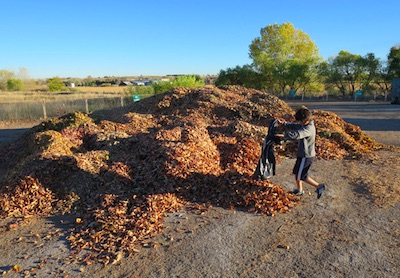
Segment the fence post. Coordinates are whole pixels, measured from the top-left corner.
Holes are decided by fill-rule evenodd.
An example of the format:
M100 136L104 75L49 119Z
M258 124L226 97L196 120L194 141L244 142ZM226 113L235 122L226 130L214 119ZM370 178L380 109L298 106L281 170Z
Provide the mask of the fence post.
M43 117L45 119L47 119L47 113L45 103L45 99L43 97L42 102Z
M124 101L123 96L120 97L121 103L121 107L124 107Z
M86 97L85 102L85 106L86 114L89 114L88 100Z

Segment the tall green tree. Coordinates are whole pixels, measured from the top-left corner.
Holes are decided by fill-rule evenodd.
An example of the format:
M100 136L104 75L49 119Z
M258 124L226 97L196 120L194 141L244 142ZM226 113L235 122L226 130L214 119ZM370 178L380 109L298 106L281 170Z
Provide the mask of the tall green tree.
M265 80L267 88L278 94L284 94L289 90L296 90L307 85L315 75L316 67L323 59L319 56L319 51L316 45L307 34L300 30L295 28L291 23L284 23L280 25L278 24L269 25L261 29L260 33L260 37L255 38L250 45L250 51L249 55L260 74L262 74Z
M388 73L391 78L400 78L400 48L399 46L395 46L391 48L389 53L388 56Z
M362 88L364 91L369 92L374 90L373 85L373 81L377 79L379 76L379 70L381 62L373 53L368 53L368 54L362 57L360 61L360 65L362 69L362 72L360 80Z
M242 66L237 66L234 68L229 68L225 70L221 70L214 84L218 86L225 85L238 85L250 88L261 89L263 88L263 80L262 75L259 74L252 65L246 65Z
M379 92L384 94L385 100L386 102L387 98L387 97L391 90L391 87L392 77L389 73L389 69L388 62L387 60L380 60L380 62L377 71L377 75L373 82L374 85L377 86Z
M350 93L348 92L354 93L356 89L356 85L359 80L361 73L360 62L361 56L356 54L351 54L350 52L342 50L337 56L329 58L328 61L329 64L327 76L328 76L328 81L334 84L344 96Z
M380 66L380 60L376 58L374 54L370 53L364 56L350 53L349 51L341 50L338 55L335 56L328 59L328 63L323 67L325 71L323 74L327 77L326 81L332 84L341 92L342 96L347 96L345 95L353 96L357 90L361 89L366 90L371 90L371 83L377 78L378 78Z

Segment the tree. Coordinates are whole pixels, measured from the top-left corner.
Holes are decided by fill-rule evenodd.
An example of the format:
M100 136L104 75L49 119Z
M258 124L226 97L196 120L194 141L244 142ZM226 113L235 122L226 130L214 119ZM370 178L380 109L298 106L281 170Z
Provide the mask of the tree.
M377 77L373 80L374 86L375 84L384 95L384 100L387 101L387 95L390 93L391 89L391 83L392 79L389 73L389 70L388 61L380 61L380 63L377 70Z
M12 78L7 80L7 91L11 91L9 92L16 91L23 91L25 89L25 85L23 81L19 79L14 79Z
M361 83L362 81L362 89L366 91L366 92L370 91L374 91L374 89L372 85L374 80L378 78L379 74L379 70L381 62L373 53L368 53L368 54L361 58L360 63L362 68L362 72L360 80Z
M215 82L215 86L228 85L238 85L250 88L261 89L263 88L263 81L262 77L255 69L253 65L245 65L241 67L237 66L234 68L229 68L225 70L221 70Z
M6 70L2 69L4 70L0 70L0 90L7 90L7 81L15 77L15 74L13 72Z
M388 73L391 78L391 79L396 78L400 78L400 48L399 46L395 46L390 49L390 52L388 56Z
M317 47L307 34L297 29L290 23L284 23L280 25L277 24L269 25L261 29L260 34L261 36L253 40L250 46L250 51L249 55L258 71L264 77L267 88L278 93L283 94L288 90L296 90L310 82L312 77L316 75L311 73L316 71L316 67L322 59L319 55L319 51Z
M52 92L62 91L65 87L65 85L59 77L55 77L53 78L47 80L47 81L49 89Z
M17 74L18 79L23 80L21 81L29 80L30 78L29 70L28 69L24 67L20 67L19 70L19 72Z
M89 75L88 77L83 80L83 85L86 86L95 86L95 82L92 76Z
M353 54L342 49L337 56L329 58L327 65L323 67L326 71L322 74L328 77L326 81L333 84L337 87L343 96L349 95L353 96L356 90L363 89L368 91L371 87L371 82L378 77L380 62L373 53L369 53L363 57L357 54Z
M329 79L326 81L333 83L339 90L344 97L349 91L355 92L355 87L356 81L360 73L357 67L357 60L361 58L361 55L351 54L350 52L342 50L337 56L329 58L328 61L329 66L327 75Z
M384 100L387 101L387 95L391 92L392 82L393 78L400 78L400 47L395 46L391 48L386 61L380 61L379 66L378 64L377 74L376 78L372 82L377 85L380 91L384 93Z

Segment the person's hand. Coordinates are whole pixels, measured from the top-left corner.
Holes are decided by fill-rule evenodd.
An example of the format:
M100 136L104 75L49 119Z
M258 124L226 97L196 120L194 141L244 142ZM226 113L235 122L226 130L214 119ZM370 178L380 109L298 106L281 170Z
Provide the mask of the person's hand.
M282 144L284 141L284 134L280 133L276 133L278 134L275 134L274 138L275 144L277 144L282 145Z
M277 119L277 126L279 127L285 124L286 122L280 119Z

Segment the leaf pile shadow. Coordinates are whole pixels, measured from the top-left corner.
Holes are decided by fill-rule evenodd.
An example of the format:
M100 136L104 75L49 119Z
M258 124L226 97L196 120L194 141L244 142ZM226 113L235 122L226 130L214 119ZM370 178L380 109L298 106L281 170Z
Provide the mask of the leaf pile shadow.
M78 214L75 225L68 237L73 255L81 262L90 263L95 261L107 264L117 260L122 254L134 255L138 244L162 231L164 215L169 212L176 212L185 206L195 213L205 212L212 205L231 209L238 208L270 215L290 210L298 203L299 199L270 181L260 181L252 178L261 150L261 145L267 131L267 126L273 118L291 119L293 112L285 102L274 96L264 92L237 86L206 86L194 89L179 88L142 100L128 107L96 112L89 115L78 112L45 122L31 129L29 133L1 150L0 217L18 217L30 215ZM314 111L318 133L317 149L320 159L341 159L345 157L358 157L363 153L380 147L357 127L347 124L335 114L322 111ZM288 143L282 150L277 150L280 155L291 156L296 146Z

